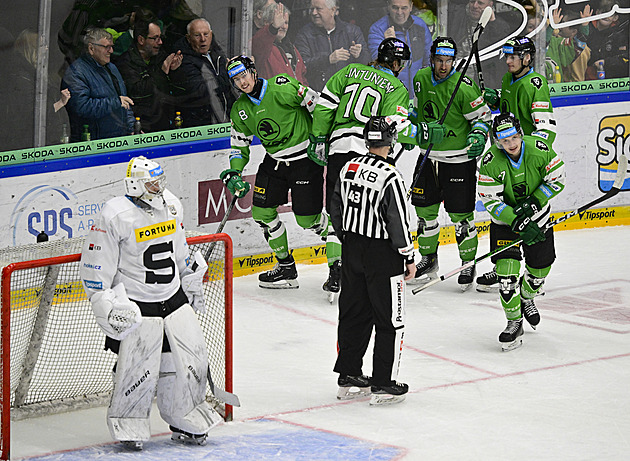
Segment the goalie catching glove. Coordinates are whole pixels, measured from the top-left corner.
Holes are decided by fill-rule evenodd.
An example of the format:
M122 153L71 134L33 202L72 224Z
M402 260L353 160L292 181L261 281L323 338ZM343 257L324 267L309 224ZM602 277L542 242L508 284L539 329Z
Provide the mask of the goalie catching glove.
M206 308L204 296L203 283L203 279L208 269L208 266L200 251L198 249L194 254L194 259L191 265L189 266L183 271L181 279L181 286L189 301L189 303L198 313L202 314L206 312Z
M544 233L540 228L536 222L532 221L530 217L523 215L516 217L512 223L511 227L514 232L517 232L525 244L530 245L544 241L546 237Z
M90 300L95 317L99 326L107 336L120 341L126 337L141 324L142 320L141 312L137 304L128 299L123 283L119 283L114 288L95 293Z
M220 178L226 186L231 194L239 198L244 197L250 189L250 184L242 179L241 174L238 170L230 169L226 169L220 173Z

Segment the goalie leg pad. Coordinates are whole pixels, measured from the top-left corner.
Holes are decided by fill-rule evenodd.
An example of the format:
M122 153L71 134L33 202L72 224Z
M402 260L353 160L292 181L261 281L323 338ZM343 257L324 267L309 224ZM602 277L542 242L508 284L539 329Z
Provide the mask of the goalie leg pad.
M120 344L116 369L114 376L114 387L107 413L108 426L113 439L123 441L142 441L149 440L150 434L149 414L158 379L160 367L160 360L163 338L163 319L154 317L146 317L139 326L126 337Z
M171 353L165 353L162 357L162 365L157 392L157 401L159 410L162 417L168 424L191 434L205 434L215 425L222 421L221 417L205 400L208 362L206 345L202 330L192 309L189 305L185 304L164 319L165 330L171 349Z

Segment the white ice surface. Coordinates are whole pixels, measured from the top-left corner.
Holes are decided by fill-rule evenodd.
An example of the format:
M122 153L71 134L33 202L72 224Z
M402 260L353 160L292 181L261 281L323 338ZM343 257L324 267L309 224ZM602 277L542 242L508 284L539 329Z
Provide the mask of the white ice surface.
M167 428L153 409L153 438L142 453L127 453L111 442L102 408L12 423L12 458L58 459L287 460L339 459L472 460L625 460L630 452L630 247L628 226L597 229L558 232L555 236L558 258L545 284L546 296L535 298L543 319L536 332L526 325L523 348L502 353L497 338L506 322L496 293L460 292L454 277L413 297L408 287L405 345L399 379L411 387L406 402L388 407L371 408L366 400L342 402L336 400L336 375L332 371L336 353L336 306L329 305L320 287L328 274L325 265L298 265L300 288L296 290L265 290L257 287L257 275L234 279L234 384L243 406L235 409L235 420L212 429L207 447L183 447L168 441ZM439 250L440 275L460 265L455 245L445 245ZM481 238L478 255L488 251L488 238ZM362 371L371 372L370 350ZM490 261L482 263L478 273L491 269Z

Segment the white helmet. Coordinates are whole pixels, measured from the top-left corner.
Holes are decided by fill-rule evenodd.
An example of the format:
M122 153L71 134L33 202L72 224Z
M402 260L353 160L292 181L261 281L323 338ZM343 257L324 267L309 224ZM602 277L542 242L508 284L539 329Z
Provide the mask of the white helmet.
M131 158L128 164L126 174L124 181L126 195L133 197L138 197L156 208L162 208L164 205L162 195L166 187L166 176L162 168L157 162L150 160L143 156Z

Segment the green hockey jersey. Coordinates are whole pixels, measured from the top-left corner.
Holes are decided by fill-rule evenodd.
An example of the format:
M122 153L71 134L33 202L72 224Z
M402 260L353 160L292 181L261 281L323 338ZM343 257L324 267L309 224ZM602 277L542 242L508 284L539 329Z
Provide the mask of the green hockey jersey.
M545 78L532 70L513 82L512 73L506 73L502 79L501 96L499 107L501 112L512 112L520 122L523 131L527 136L536 131L551 145L555 139L556 133L556 122L554 118L548 85Z
M410 124L408 118L409 94L403 83L388 69L379 66L375 67L355 63L347 66L336 73L330 78L321 94L313 115L313 134L319 136L328 136L331 156L334 152L364 154L366 150L363 135L363 130L370 117L375 115L389 116L397 123L398 141L403 143L416 144L416 127Z
M467 146L466 138L472 129L478 129L487 134L490 128L491 116L491 110L484 101L478 86L474 81L465 76L448 111L444 124L446 131L444 139L441 143L434 145L430 154L431 159L447 163L462 163L468 161ZM440 119L446 108L460 76L459 72L454 71L447 77L440 81L435 80L432 67L425 67L417 72L413 80L414 90L414 109L410 117L412 123L436 121ZM427 151L421 147L421 153Z
M247 94L242 94L232 107L230 115L231 119L231 142L230 167L239 171L243 170L250 158L250 146L255 135L259 138L268 155L279 161L293 161L308 157L306 151L312 127L312 115L318 96L317 92L301 84L295 79L285 74L280 74L268 80L262 79L262 88L259 99Z
M477 188L478 195L486 209L490 214L492 221L499 224L511 225L515 217L513 209L527 197L531 195L535 196L542 206L542 210L531 218L542 227L547 223L550 217L550 209L549 200L557 195L564 189L565 173L564 162L544 140L544 138L537 135L528 136L524 135L523 140L520 159L516 162L509 157L504 150L495 145L490 148L483 157L479 169Z

